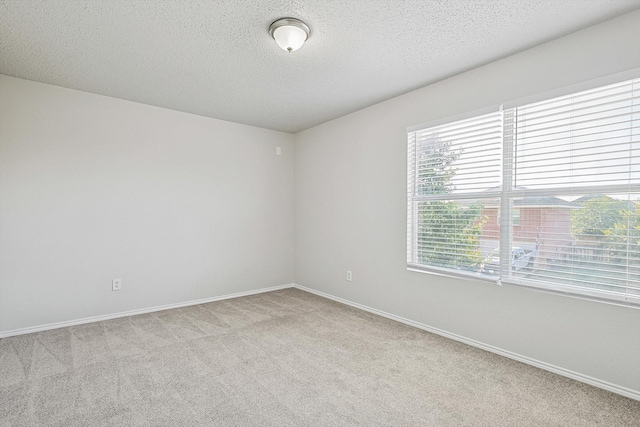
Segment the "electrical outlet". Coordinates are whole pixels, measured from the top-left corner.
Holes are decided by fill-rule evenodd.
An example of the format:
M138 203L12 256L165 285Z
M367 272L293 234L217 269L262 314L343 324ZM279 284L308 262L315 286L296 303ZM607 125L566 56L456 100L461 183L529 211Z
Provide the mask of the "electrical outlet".
M112 280L112 291L118 291L122 289L122 279L118 278Z
M348 281L352 281L353 279L352 275L352 271L348 270L346 273L346 280Z

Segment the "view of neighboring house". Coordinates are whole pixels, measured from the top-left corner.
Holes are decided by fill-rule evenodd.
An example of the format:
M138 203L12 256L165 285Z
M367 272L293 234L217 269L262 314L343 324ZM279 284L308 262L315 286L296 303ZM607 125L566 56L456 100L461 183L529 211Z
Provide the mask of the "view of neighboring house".
M533 262L528 266L535 268L576 262L602 264L619 263L613 250L609 235L622 209L632 209L630 202L626 202L603 195L584 195L570 202L553 196L537 197L527 197L520 199L515 199L512 211L512 247L533 252ZM500 219L500 207L497 199L485 203L480 216L486 221L479 237L479 248L484 258L499 247ZM576 232L574 221L584 221L587 217L589 229ZM579 209L588 209L581 215L573 215ZM594 208L593 202L599 203Z
M565 259L572 250L573 242L571 234L571 211L579 208L579 205L554 197L548 196L546 197L526 197L514 201L512 222L513 226L513 247L519 247L527 251L534 251L535 255L534 266L538 267L559 262ZM482 254L486 256L493 250L499 246L500 210L497 200L486 204L482 211L482 215L487 221L479 238L479 243Z

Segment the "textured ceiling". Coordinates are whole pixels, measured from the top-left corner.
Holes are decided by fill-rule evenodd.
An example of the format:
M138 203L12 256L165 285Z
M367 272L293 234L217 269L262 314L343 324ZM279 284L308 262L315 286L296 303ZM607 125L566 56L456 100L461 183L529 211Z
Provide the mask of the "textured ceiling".
M0 73L13 76L225 120L290 132L295 132L536 45L640 7L640 0L281 0L40 0L0 0ZM280 49L268 34L268 25L276 19L287 16L300 18L311 26L312 36L300 50L290 54Z

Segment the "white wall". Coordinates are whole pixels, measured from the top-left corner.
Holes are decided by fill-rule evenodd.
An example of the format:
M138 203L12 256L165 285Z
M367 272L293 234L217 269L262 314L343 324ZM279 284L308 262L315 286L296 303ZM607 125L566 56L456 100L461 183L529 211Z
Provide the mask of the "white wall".
M221 121L0 75L0 332L217 296L291 283L293 279L293 135ZM122 278L123 291L111 292L111 278ZM283 147L282 157L275 156L275 146Z
M295 170L295 281L300 285L455 334L566 370L640 394L640 310L538 292L521 288L492 285L406 271L406 127L466 112L634 68L640 66L640 10L624 16L351 114L300 133L296 137ZM345 270L353 270L353 283L345 280Z

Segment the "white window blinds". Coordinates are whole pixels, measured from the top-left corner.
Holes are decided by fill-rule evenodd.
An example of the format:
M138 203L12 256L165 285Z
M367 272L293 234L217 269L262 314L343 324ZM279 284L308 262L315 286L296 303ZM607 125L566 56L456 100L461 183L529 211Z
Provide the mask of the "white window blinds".
M426 266L471 272L478 269L483 259L478 244L479 234L482 229L482 205L497 197L501 177L502 119L499 111L486 115L409 133L408 227L409 231L408 263L415 267Z
M638 132L640 132L640 106L638 82L633 80L618 84L517 108L517 131L514 185L535 189L570 188L573 192L581 188L588 189L595 186L599 189L620 186L625 190L640 179L640 172Z
M536 242L532 248L535 258L526 274L512 268L506 281L522 284L530 284L556 290L636 303L640 301L640 79L628 81L516 108L515 113L516 128L513 155L513 185L508 194L515 206L528 207L529 222L536 227L535 240L530 227L528 236L516 226L512 227L512 245L524 246L528 242Z
M640 78L616 84L408 133L408 262L411 267L463 275L634 304L640 304Z

